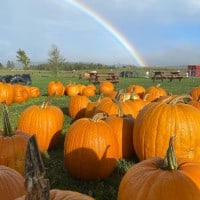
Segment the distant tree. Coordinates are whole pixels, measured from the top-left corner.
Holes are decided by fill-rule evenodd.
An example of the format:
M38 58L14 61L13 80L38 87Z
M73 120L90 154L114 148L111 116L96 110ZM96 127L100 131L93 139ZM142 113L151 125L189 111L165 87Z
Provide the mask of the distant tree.
M3 69L4 67L2 63L0 63L0 69Z
M17 56L15 57L17 57L17 61L21 63L22 63L24 71L25 70L27 70L29 68L30 60L26 54L24 50L19 49L17 52Z
M14 69L15 65L14 67L14 62L9 60L8 60L6 65L6 69Z
M49 57L48 62L49 65L53 72L54 71L56 74L57 77L59 70L65 63L65 58L60 54L60 50L59 49L56 45L52 45L52 46L49 52L48 53Z

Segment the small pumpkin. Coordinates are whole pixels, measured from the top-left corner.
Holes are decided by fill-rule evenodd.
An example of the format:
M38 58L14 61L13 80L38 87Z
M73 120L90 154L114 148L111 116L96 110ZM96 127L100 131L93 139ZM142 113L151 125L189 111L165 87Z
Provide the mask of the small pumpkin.
M168 149L167 149L165 158L160 157L156 157L145 160L138 163L132 166L126 173L123 177L120 183L118 193L118 200L152 200L156 199L163 200L182 200L180 199L189 200L199 200L200 194L200 162L195 162L189 159L176 158L173 145L173 137L171 137L170 140ZM163 148L161 143L160 148Z
M47 86L47 92L48 96L63 96L64 94L65 88L63 84L59 81L50 81Z
M14 90L13 85L12 85L8 83L6 83L0 82L0 102L1 102L5 101L7 105L9 105L13 103L14 97Z
M115 86L114 88L114 84L108 81L102 81L104 82L100 82L99 87L99 93L102 94L100 93L107 95L108 95L114 92Z

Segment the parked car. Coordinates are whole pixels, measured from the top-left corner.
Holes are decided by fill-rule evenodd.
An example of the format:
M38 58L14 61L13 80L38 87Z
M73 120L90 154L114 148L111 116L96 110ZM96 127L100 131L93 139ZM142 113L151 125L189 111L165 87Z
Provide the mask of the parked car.
M123 71L121 72L120 72L119 76L125 78L127 78L130 77L128 78L133 77L138 77L138 74L134 71Z
M30 74L17 74L13 75L10 75L0 76L0 82L10 83L13 84L17 83L21 83L25 85L30 85L32 82Z

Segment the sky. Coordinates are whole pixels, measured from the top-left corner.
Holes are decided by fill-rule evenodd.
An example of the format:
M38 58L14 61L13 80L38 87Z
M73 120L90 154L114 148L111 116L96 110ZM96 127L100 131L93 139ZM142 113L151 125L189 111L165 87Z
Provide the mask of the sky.
M31 63L44 62L48 61L48 54L54 44L58 47L61 55L69 62L88 62L112 65L158 66L175 66L193 64L200 64L200 0L169 0L165 1L157 0L55 0L1 0L0 13L0 63L6 64L8 60L16 62L16 52L20 49L24 50L27 55L30 59Z

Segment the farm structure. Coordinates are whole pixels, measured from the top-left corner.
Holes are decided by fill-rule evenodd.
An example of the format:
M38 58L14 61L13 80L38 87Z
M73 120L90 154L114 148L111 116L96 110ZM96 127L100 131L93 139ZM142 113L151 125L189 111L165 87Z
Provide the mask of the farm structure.
M187 68L188 75L191 76L200 77L200 64L198 65L188 65Z

